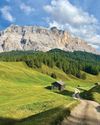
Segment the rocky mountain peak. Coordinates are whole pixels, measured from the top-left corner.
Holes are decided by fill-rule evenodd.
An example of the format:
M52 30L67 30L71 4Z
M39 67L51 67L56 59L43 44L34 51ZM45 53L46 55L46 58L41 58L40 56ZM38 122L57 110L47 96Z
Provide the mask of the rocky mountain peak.
M62 30L58 30L56 27L52 27L51 29L46 28L37 26L24 26L12 25L2 31L0 31L0 52L15 50L35 50L46 51L57 48L67 51L85 51L94 53L97 51L85 42L85 41L78 38L72 37L72 35L71 34L67 32Z

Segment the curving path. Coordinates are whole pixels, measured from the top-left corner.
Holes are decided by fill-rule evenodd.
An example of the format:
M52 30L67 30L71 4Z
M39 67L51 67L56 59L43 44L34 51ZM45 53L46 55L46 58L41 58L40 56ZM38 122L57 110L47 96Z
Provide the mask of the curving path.
M67 118L65 118L61 124L62 125L100 125L100 105L97 103L93 101L91 101L80 99L79 95L80 94L76 93L74 95L75 100L77 98L79 99L81 103L77 106L71 111L71 115Z

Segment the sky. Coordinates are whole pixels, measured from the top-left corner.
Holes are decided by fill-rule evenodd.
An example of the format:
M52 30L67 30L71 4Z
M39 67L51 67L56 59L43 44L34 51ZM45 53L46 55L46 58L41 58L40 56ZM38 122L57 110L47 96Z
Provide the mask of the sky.
M0 0L0 30L2 30L11 25L12 24L24 26L22 25L35 25L47 27L51 27L55 26L59 29L65 30L69 32L75 36L85 40L87 41L89 45L91 45L97 49L100 50L100 6L100 0Z

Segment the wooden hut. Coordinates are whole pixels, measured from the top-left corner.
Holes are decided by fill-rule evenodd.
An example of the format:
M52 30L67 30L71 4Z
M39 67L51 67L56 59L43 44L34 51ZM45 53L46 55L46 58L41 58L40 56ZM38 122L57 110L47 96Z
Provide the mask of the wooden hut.
M51 85L53 90L54 89L58 89L59 91L63 91L65 87L65 86L64 82L60 81L55 81L57 82L53 82Z

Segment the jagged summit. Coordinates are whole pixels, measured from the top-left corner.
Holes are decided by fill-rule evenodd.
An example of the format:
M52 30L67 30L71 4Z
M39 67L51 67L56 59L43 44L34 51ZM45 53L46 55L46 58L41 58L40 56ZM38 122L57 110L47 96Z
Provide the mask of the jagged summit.
M59 31L56 27L52 27L51 29L38 26L24 26L12 25L2 31L0 31L0 52L2 52L14 50L33 50L37 51L38 50L42 51L46 51L57 48L60 49L67 51L84 51L89 52L96 53L96 50L85 42L85 41L78 38L72 37L72 35L68 32L60 30Z

